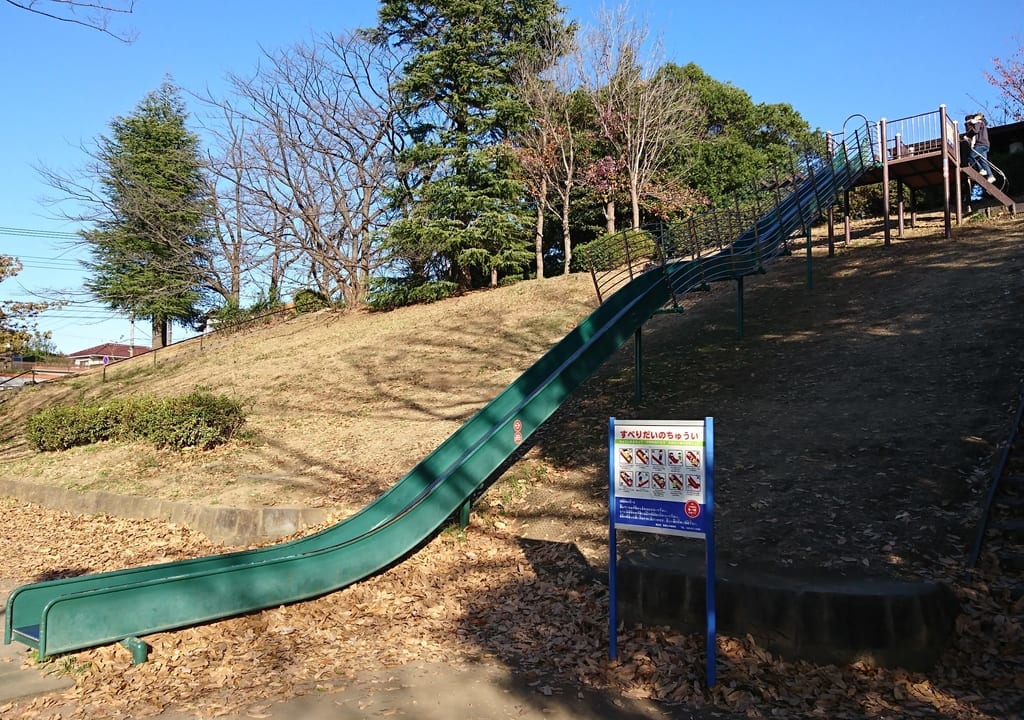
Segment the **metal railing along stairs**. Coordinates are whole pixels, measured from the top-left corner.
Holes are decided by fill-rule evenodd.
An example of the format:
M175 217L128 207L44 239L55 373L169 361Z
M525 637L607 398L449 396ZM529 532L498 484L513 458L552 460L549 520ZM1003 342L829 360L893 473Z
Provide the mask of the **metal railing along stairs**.
M578 251L591 273L599 301L603 301L617 289L641 274L659 267L667 278L671 293L671 305L676 308L686 294L720 280L737 280L747 275L763 272L765 263L787 251L789 240L797 231L807 232L809 226L866 172L878 162L878 145L873 128L866 121L864 126L842 136L832 136L822 149L792 156L789 177L744 195L736 195L730 205L711 208L678 221L658 223L609 235L594 241Z

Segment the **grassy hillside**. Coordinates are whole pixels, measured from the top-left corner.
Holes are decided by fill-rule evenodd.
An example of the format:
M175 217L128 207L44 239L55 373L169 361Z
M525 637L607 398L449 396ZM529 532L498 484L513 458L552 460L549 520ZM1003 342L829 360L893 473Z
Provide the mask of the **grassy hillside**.
M272 327L189 342L108 368L104 382L102 371L24 391L0 407L0 477L76 488L194 500L239 507L264 506L363 504L394 482L564 335L597 304L589 275L574 275L477 292L442 302L381 313L342 313L330 311L301 316ZM20 429L27 416L50 404L141 394L162 396L188 393L198 386L234 396L245 402L249 418L240 435L226 446L210 451L159 450L145 445L104 443L57 453L35 453L25 443Z

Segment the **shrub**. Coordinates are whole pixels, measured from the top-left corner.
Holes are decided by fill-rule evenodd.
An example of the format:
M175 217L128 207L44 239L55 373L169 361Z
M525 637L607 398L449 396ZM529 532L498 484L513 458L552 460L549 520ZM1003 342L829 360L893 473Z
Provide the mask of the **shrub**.
M251 313L235 304L228 304L211 312L207 321L211 328L221 331L234 331L251 319Z
M438 301L452 297L458 293L459 287L457 283L446 281L431 281L413 288L409 295L411 304L422 303L429 303Z
M250 308L240 308L237 303L229 303L209 313L209 320L212 329L218 332L231 333L243 329L272 322L273 317L285 307L279 300L269 300L261 296Z
M456 283L445 281L424 281L414 278L400 278L378 277L370 280L367 304L371 310L384 311L419 303L428 303L452 297L457 294L459 288Z
M605 235L587 243L579 245L574 251L574 259L578 261L581 267L593 272L608 271L619 267L630 261L635 264L644 259L653 259L657 257L658 249L654 238L648 231L641 229L631 229Z
M293 303L297 313L306 313L318 311L327 308L331 306L330 300L322 293L316 290L305 288L297 291L293 297Z
M50 407L32 416L26 421L26 435L30 444L42 451L61 450L108 440L146 440L158 446L175 448L196 447L207 449L227 441L244 420L244 412L239 401L202 390L197 390L187 396L166 399L144 398L123 398L102 402Z
M218 396L206 391L198 390L186 396L152 401L138 419L137 437L152 442L159 447L171 447L177 449L188 447L211 448L228 440L236 429L244 422L244 413L238 401L222 395Z

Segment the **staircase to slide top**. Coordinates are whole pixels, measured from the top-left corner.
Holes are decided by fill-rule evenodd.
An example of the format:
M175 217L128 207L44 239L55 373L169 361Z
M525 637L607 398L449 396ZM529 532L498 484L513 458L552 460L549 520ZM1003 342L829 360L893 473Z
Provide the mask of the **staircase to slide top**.
M996 179L987 177L974 168L968 165L961 168L961 172L965 175L985 193L989 195L1012 214L1024 211L1024 203L1019 203L1004 192L1005 184L1005 176L998 171L1002 177L1002 182L997 184ZM970 204L967 209L970 211Z

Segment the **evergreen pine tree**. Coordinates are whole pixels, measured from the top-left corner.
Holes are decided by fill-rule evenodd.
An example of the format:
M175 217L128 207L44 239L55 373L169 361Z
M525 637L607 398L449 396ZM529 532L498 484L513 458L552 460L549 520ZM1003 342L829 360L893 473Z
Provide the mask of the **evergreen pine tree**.
M553 0L522 0L513 4L496 0L437 0L428 3L405 0L382 0L376 36L380 41L392 43L410 53L400 88L410 123L408 131L415 143L403 159L406 193L396 201L409 212L392 226L391 237L397 251L414 268L433 279L449 279L466 286L497 282L501 272L518 272L533 260L529 212L523 207L523 191L514 173L515 159L505 140L526 120L526 107L517 95L513 72L522 56L539 53L541 39L553 25L564 28L563 11Z
M168 321L190 324L199 317L203 288L197 266L208 251L210 206L204 183L198 137L186 128L187 112L176 88L166 80L157 91L148 94L128 117L119 117L111 122L111 137L101 137L96 155L104 212L93 228L83 233L93 259L86 264L91 273L85 284L92 294L112 308L139 318L152 319L154 348L166 344Z

